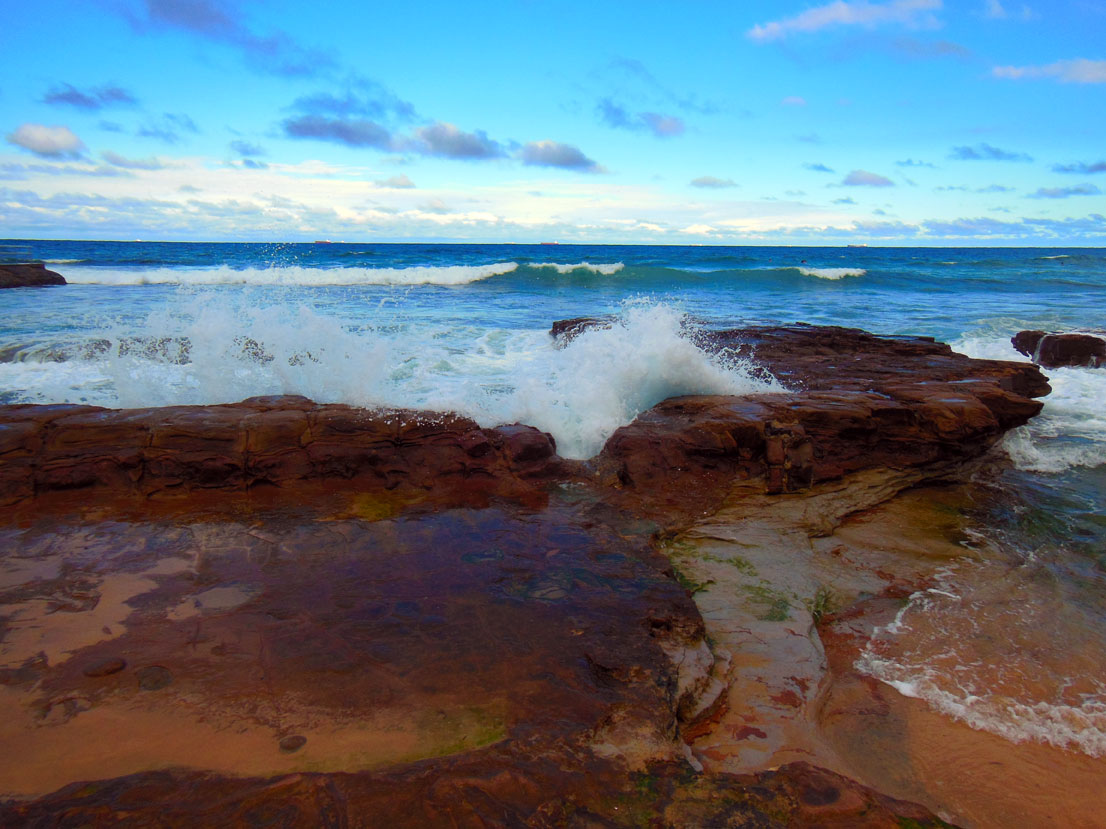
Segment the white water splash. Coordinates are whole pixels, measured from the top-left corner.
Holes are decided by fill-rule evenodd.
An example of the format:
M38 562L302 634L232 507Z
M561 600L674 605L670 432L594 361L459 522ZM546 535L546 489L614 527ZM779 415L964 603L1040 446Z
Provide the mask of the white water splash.
M111 346L60 362L19 361L0 364L3 387L24 390L16 399L27 402L74 402L125 408L235 402L254 395L301 394L321 403L340 402L366 407L393 407L458 412L488 426L522 422L553 433L562 456L582 459L596 454L613 431L665 398L685 394L744 394L780 390L780 385L746 362L725 363L703 352L684 336L684 314L667 304L629 303L610 328L584 331L563 348L555 348L548 331L445 327L431 323L357 327L304 305L257 305L199 296L185 304L151 314L142 326L96 332ZM133 342L156 344L153 348L119 346Z
M1056 473L1075 467L1095 467L1106 463L1106 380L1106 370L1086 368L1041 369L1048 377L1052 392L1043 399L1044 410L1027 425L1007 434L1002 445L1018 468L1029 471ZM965 336L951 344L955 350L975 358L1029 362L1029 358L1014 349L1008 336L996 334L975 334Z

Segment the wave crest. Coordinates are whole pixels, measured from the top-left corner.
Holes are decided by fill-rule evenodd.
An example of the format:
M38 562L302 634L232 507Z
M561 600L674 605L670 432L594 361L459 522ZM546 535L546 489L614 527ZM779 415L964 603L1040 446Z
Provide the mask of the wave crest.
M846 277L857 277L866 275L866 269L860 268L850 268L846 267L838 268L824 268L798 267L797 269L803 276L811 276L823 279L832 280L839 280Z
M622 262L603 264L595 264L585 261L571 264L551 263L535 263L529 266L535 269L554 269L560 274L566 274L581 270L608 276L622 271L625 266Z
M514 261L482 265L430 266L398 268L316 268L297 266L237 269L225 266L193 269L159 268L136 270L120 270L93 268L75 269L65 274L67 281L73 284L140 285L173 284L202 286L230 284L303 286L396 285L464 285L515 271L519 266Z

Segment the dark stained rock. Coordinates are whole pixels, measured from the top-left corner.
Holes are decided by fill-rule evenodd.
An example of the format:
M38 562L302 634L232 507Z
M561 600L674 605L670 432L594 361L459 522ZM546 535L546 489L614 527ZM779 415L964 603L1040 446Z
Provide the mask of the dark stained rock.
M307 738L302 735L291 735L280 739L279 744L280 750L285 753L294 753L303 747L307 742Z
M105 823L125 807L127 821L137 826L251 826L498 827L502 826L575 827L825 827L829 829L885 829L951 827L922 806L882 795L847 778L806 763L791 763L769 772L739 775L717 774L697 775L678 763L656 763L629 775L586 755L542 756L494 747L485 752L373 773L350 775L302 774L267 779L235 778L177 770L144 773L93 784L75 784L28 804L0 804L0 819L13 826L49 826L61 818L66 826Z
M934 829L952 826L919 805L888 797L832 772L801 762L753 774L696 774L678 763L657 763L629 774L584 755L541 756L516 750L494 748L484 752L377 772L341 775L300 774L268 779L232 778L183 770L148 772L94 784L78 783L33 802L0 804L0 818L8 825L105 825L124 808L129 825L277 825L285 827L349 826L412 827L564 826L569 827L799 827L816 826L831 829Z
M0 289L9 288L50 286L67 284L63 276L47 268L41 263L26 263L24 264L0 264Z
M1029 357L1037 364L1046 368L1073 367L1087 367L1096 368L1106 366L1106 335L1097 335L1076 333L1056 334L1033 330L1020 332L1011 339L1015 349Z
M139 669L136 673L140 688L145 691L151 691L160 690L169 687L173 681L173 676L171 671L163 666L154 665Z
M1011 338L1011 342L1016 351L1032 359L1036 352L1040 341L1049 333L1041 330L1025 330L1017 333Z
M117 673L123 670L126 666L126 660L116 657L99 661L92 664L85 668L83 672L85 676L92 677L102 677Z
M612 317L581 317L556 321L551 325L550 334L558 345L562 347L586 330L611 328L616 319Z

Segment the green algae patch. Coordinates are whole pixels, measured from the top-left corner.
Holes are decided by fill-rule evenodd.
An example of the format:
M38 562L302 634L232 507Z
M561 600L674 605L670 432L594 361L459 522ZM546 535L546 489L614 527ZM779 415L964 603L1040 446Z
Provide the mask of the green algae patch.
M424 495L418 492L398 489L357 493L351 496L349 502L350 516L373 522L391 519L401 515L407 508L424 500Z

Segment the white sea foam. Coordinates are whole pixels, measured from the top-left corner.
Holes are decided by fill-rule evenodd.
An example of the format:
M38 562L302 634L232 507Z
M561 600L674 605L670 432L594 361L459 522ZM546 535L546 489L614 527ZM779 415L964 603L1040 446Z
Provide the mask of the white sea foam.
M1002 444L1017 467L1024 470L1053 473L1074 467L1091 467L1106 464L1106 392L1106 370L1083 368L1044 369L1053 391L1043 399L1044 410L1026 426L1009 432ZM1029 358L1014 349L1007 335L975 334L963 337L952 344L954 349L975 358L1028 362Z
M560 274L567 274L575 271L582 270L604 275L612 275L624 269L624 263L594 264L586 261L572 264L550 263L536 263L530 266L537 269L554 269Z
M1100 757L1106 756L1106 687L1096 675L1083 673L1098 662L1094 644L1088 641L1073 655L1063 650L1055 661L1038 655L1052 637L1074 634L1070 609L1053 603L1048 591L1042 591L1032 567L1009 569L1006 564L990 561L944 569L935 576L940 587L917 591L889 624L876 628L855 663L856 669L893 687L902 695L923 700L933 709L975 728L993 733L1013 742L1034 740ZM1068 670L1084 688L1081 693L1069 693Z
M463 285L515 271L519 266L514 261L485 265L393 268L363 268L359 267L325 268L294 266L237 269L226 266L188 269L178 268L118 269L98 268L73 268L64 274L68 282L75 284L142 285L159 284L176 284L201 286L226 284L314 286L329 285Z
M860 268L822 268L798 267L797 269L802 275L815 277L830 280L839 280L846 277L856 277L863 276L868 272L864 269Z
M1096 695L1077 706L1042 702L1026 702L1000 695L978 694L962 688L953 690L946 687L948 677L934 671L903 665L893 659L883 659L867 650L856 663L857 669L886 683L905 696L923 700L934 709L974 728L996 734L1015 743L1031 740L1050 744L1062 748L1073 748L1094 757L1106 757L1106 701Z
M252 395L294 393L322 402L340 402L369 407L400 407L459 412L487 426L521 421L553 433L563 456L583 459L597 453L613 431L666 397L694 393L743 394L781 388L743 362L724 364L706 354L683 336L683 313L665 304L627 304L612 328L585 331L563 348L554 348L548 332L402 325L352 328L341 320L303 305L261 306L199 296L171 309L151 314L143 326L96 332L96 337L114 342L148 338L190 343L187 362L153 350L112 348L62 363L0 363L0 388L23 389L17 398L31 402L79 402L122 407L233 402Z
M81 259L46 259L42 261L46 264L75 264L80 263L87 260Z

